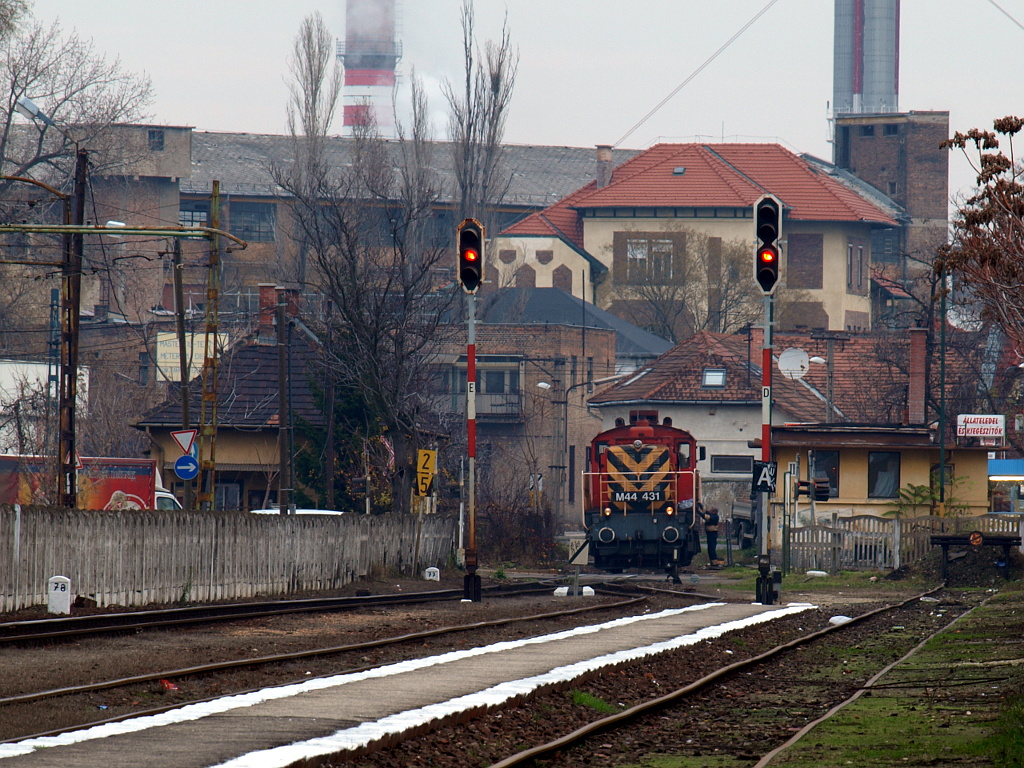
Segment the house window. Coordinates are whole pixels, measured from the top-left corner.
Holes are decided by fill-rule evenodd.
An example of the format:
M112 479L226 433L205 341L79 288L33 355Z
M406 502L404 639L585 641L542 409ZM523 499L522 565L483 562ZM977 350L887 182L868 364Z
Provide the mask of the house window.
M210 209L210 201L199 201L181 200L179 206L179 224L183 227L203 227L208 226Z
M241 509L241 486L237 483L215 483L214 508L218 510L237 510Z
M860 128L860 135L863 137L873 137L875 133L875 129L874 125L861 125Z
M840 485L839 466L839 452L832 450L816 450L813 454L813 461L811 465L812 473L812 478L829 478L830 498L835 498L839 496Z
M231 234L250 242L273 242L275 238L276 205L272 203L250 202L231 202L230 207L230 217L229 221Z
M156 152L160 152L164 151L165 145L165 132L161 129L148 129L148 143L150 151Z
M868 498L897 498L900 484L900 454L895 452L870 451L868 455Z
M519 370L485 370L482 373L483 394L494 394L519 393Z
M652 283L657 284L670 284L681 279L681 260L685 244L685 233L664 232L660 233L626 232L617 232L614 236L614 265L615 281L619 284L643 285Z
M711 473L745 474L750 475L753 471L753 457L749 455L713 455L711 458Z
M866 293L866 258L864 245L860 242L848 241L847 286L847 293L862 295Z
M725 386L726 382L726 369L722 368L705 368L703 372L702 386L706 388L721 388Z
M942 485L944 488L943 501L947 503L949 502L953 492L955 484L955 465L947 463L942 474ZM935 499L938 500L940 493L940 465L937 463L931 466L930 477L930 486Z
M883 127L883 136L895 136L899 134L899 124L885 124Z

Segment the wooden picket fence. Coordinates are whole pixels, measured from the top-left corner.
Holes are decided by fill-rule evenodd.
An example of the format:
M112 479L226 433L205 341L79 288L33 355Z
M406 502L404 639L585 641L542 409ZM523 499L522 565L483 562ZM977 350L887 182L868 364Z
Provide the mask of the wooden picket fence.
M392 515L296 516L255 515L237 512L127 511L101 512L3 505L0 510L0 612L47 603L47 581L54 576L68 576L74 594L91 598L99 605L139 606L153 603L229 599L338 588L374 571L412 573L430 566L444 567L456 550L457 520L441 516Z
M1021 516L990 515L972 517L948 517L926 516L911 518L882 518L868 515L834 518L830 523L790 528L788 532L788 542L783 542L783 556L791 571L820 570L831 572L846 569L880 569L891 570L916 562L933 550L930 539L935 534L964 534L975 531L990 534L1024 535L1024 521Z

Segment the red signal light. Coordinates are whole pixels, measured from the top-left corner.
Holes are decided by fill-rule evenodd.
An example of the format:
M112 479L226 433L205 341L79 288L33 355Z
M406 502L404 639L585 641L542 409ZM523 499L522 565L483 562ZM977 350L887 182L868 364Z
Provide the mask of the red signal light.
M762 263L773 263L777 257L777 252L771 248L762 248L759 252L759 258Z
M468 261L477 261L479 256L476 250L470 249L466 249L463 253L463 258Z

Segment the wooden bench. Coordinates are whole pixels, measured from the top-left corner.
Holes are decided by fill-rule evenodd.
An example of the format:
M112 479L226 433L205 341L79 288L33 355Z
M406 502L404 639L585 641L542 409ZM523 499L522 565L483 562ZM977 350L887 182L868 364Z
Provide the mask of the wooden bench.
M947 580L948 555L950 546L1001 546L1003 550L1002 564L999 566L1002 570L1004 578L1009 578L1009 555L1011 546L1020 546L1022 541L1020 536L1004 534L984 534L978 530L967 534L944 534L931 536L931 546L942 546L942 577L943 581Z

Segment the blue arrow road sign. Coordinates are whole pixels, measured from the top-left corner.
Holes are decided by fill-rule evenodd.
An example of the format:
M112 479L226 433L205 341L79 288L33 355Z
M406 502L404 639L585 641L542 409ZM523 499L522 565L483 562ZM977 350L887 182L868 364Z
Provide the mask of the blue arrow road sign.
M197 476L199 468L198 461L192 455L184 455L175 460L174 470L178 477L183 480L192 480Z

